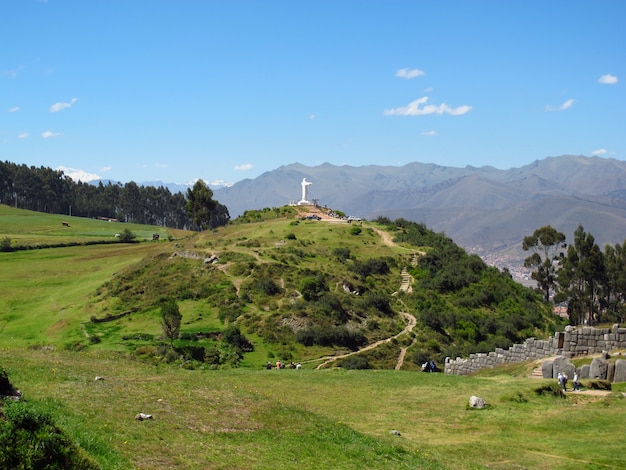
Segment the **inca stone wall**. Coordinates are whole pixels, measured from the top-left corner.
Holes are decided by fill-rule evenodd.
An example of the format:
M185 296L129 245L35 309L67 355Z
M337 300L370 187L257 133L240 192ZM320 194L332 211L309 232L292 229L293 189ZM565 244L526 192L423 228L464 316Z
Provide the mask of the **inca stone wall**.
M577 327L567 326L564 332L558 332L547 340L538 340L534 338L527 339L523 344L516 344L507 349L499 348L492 352L471 354L468 358L446 358L444 370L445 374L452 374L465 375L473 373L484 368L490 368L501 365L520 362L555 355L570 357L597 353L626 348L626 328L620 328L617 324L610 328Z

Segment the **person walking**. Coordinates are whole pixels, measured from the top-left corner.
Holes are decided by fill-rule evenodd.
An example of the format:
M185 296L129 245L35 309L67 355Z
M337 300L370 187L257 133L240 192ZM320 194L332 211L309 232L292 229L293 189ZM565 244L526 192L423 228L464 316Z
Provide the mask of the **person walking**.
M577 372L575 372L573 378L573 383L574 391L579 391L580 389L579 381L579 377Z

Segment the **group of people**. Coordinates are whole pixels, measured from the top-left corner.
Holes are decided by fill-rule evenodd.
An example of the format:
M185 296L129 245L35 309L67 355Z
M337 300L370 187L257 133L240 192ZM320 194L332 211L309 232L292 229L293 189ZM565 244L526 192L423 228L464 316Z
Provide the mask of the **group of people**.
M275 367L277 370L284 369L287 367L291 369L301 369L302 366L300 362L296 363L292 362L287 366L286 363L282 362L280 360L276 362ZM270 370L274 368L274 366L268 361L266 365L266 370Z
M434 372L438 371L438 370L434 361L430 360L431 361L426 361L422 366L421 368L422 372Z
M566 373L558 372L557 377L558 382L562 390L565 392L567 391L567 384L569 379ZM576 391L580 390L579 378L577 372L575 372L573 378L573 390Z

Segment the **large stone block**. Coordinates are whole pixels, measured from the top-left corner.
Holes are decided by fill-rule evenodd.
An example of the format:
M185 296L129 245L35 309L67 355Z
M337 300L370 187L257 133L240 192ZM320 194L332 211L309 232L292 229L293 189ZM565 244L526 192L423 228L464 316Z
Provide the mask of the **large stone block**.
M613 382L626 382L626 360L625 360L620 359L615 361L615 369Z
M585 364L580 367L579 377L582 378L580 379L585 378L585 379L589 378L590 369L590 365L589 364Z
M560 372L567 375L570 379L573 377L575 370L575 366L571 363L567 357L561 356L557 356L553 362L553 366L552 377L557 377L558 373Z
M553 377L553 361L549 360L542 362L542 377L546 379L552 379Z
M606 380L607 376L608 366L608 360L601 358L594 358L590 366L589 375L589 379L599 379Z
M609 382L613 382L614 381L615 369L615 364L612 362L611 361L608 365L607 374L607 379Z

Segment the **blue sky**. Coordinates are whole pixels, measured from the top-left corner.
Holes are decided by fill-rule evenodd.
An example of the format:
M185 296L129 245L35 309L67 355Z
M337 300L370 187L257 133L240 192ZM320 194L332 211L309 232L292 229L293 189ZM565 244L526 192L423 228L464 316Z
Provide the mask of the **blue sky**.
M622 0L559 1L279 0L252 1L172 0L6 0L0 3L0 160L29 165L79 170L85 174L118 181L185 183L194 180L237 182L290 163L352 165L401 165L418 162L460 167L490 165L500 168L519 167L545 157L572 154L626 159L626 2Z

